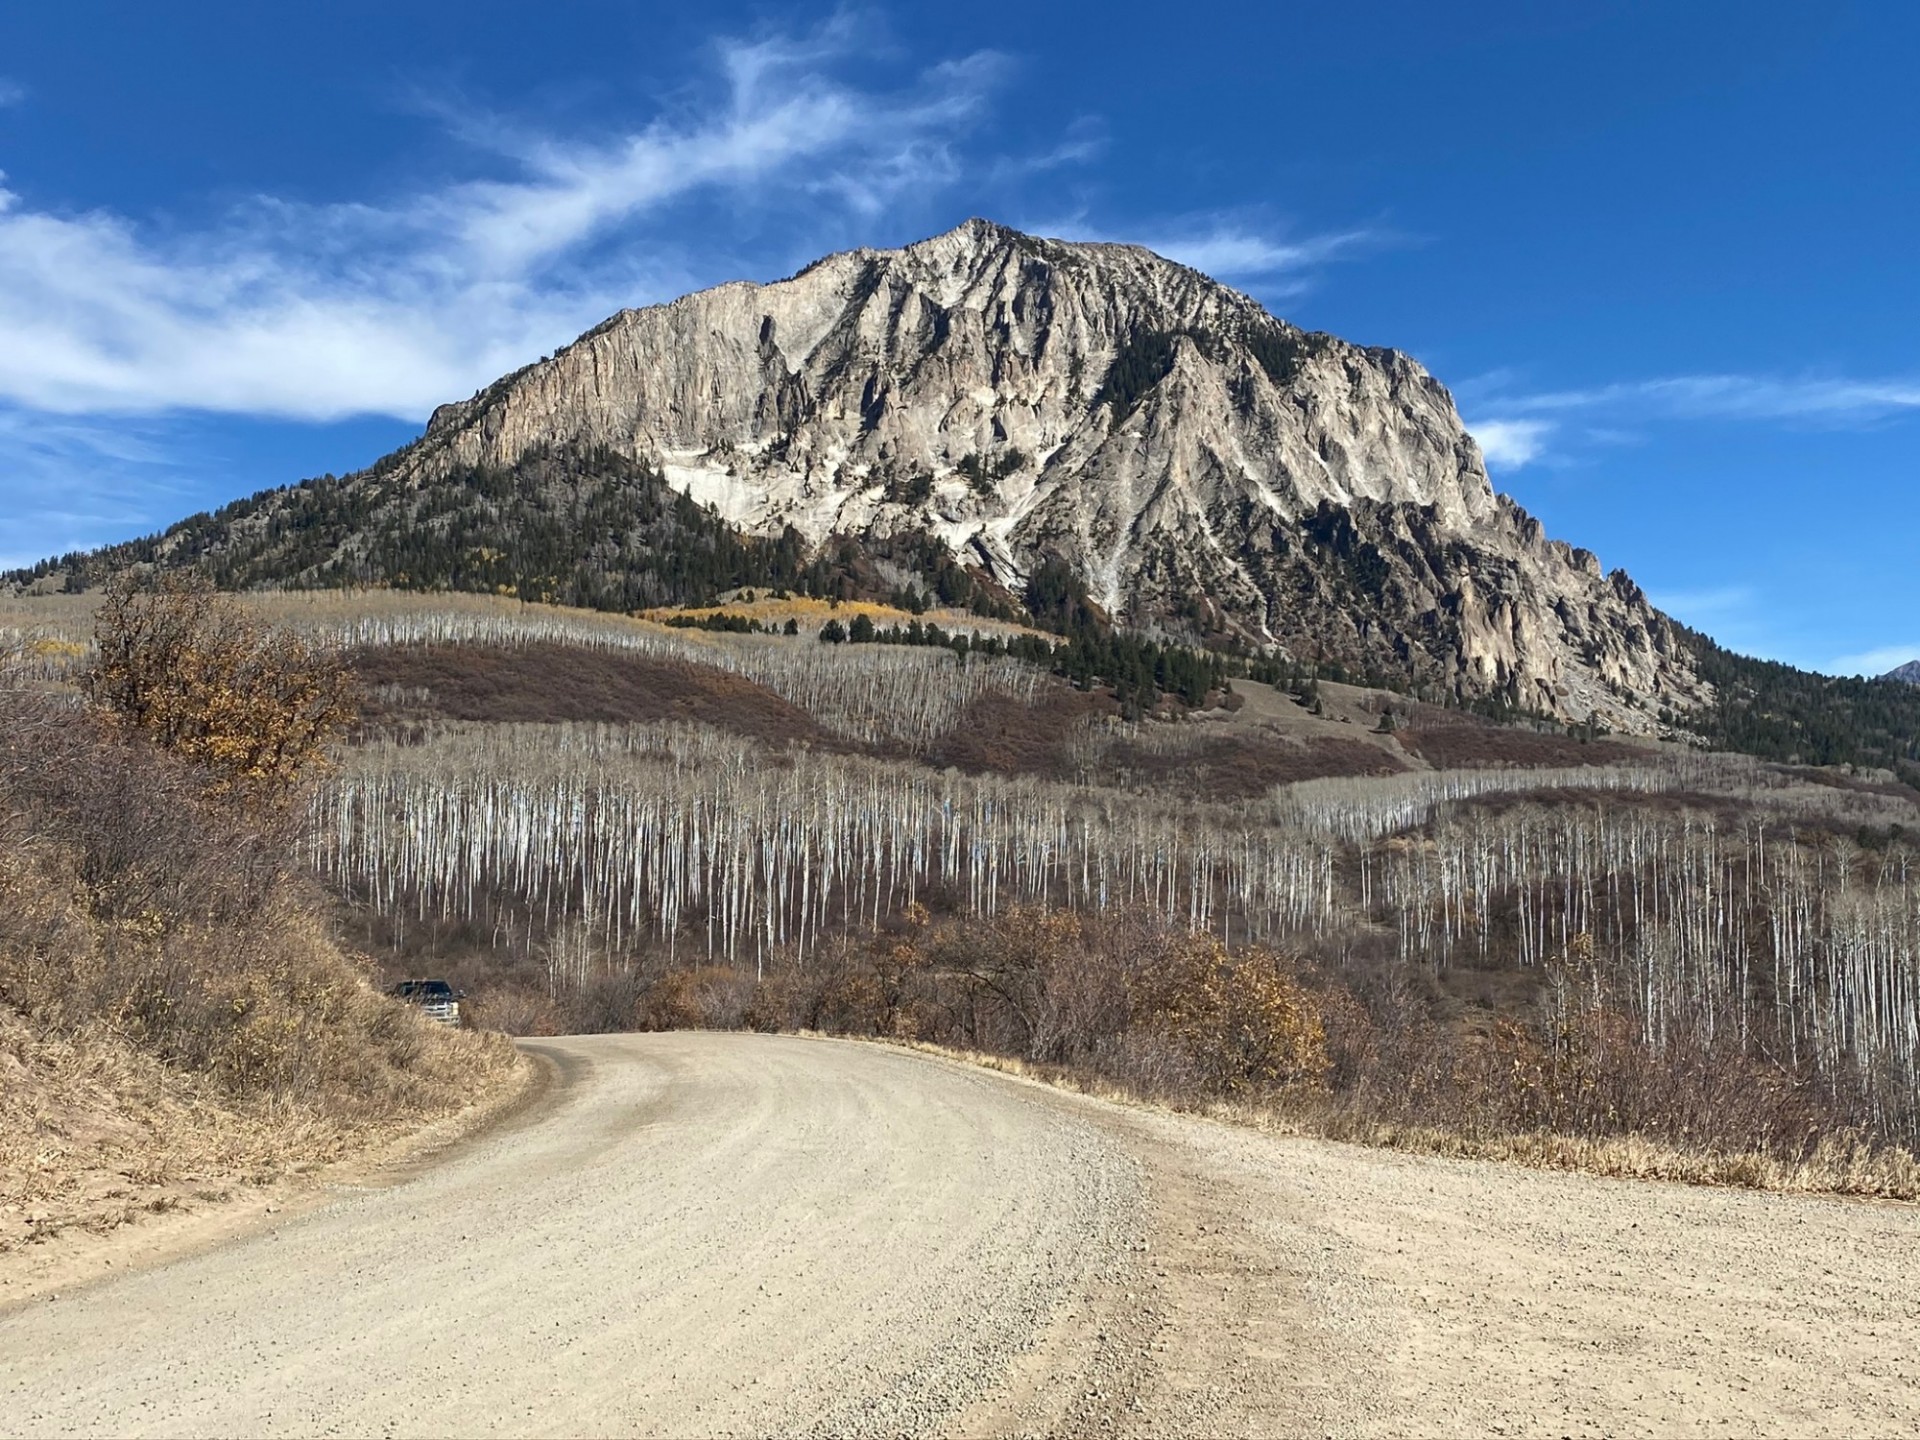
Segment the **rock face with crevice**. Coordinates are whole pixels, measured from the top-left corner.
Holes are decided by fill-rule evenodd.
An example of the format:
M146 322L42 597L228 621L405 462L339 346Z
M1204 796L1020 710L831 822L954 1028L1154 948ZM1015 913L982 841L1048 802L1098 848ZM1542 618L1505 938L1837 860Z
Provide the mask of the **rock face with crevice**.
M1301 331L1208 277L1134 246L1046 241L979 220L901 250L839 253L775 284L733 283L613 317L558 353L434 414L422 439L349 482L355 514L419 504L425 517L459 505L440 490L556 453L614 453L658 468L668 483L749 534L878 540L926 534L1013 592L1050 556L1066 562L1118 624L1175 638L1265 646L1629 730L1653 730L1653 714L1704 698L1682 639L1623 573L1605 574L1592 554L1546 538L1537 522L1496 492L1447 391L1407 355Z
M1113 618L1132 627L1195 638L1227 636L1504 697L1524 706L1646 730L1648 711L1699 698L1688 654L1625 574L1604 575L1594 555L1545 538L1539 525L1495 490L1446 390L1406 355L1299 331L1235 291L1138 247L1046 241L979 220L902 250L840 253L774 285L732 284L614 317L553 357L436 414L404 473L418 484L470 465L510 466L534 446L598 444L660 464L670 483L752 533L792 526L809 540L922 530L1014 589L1046 555L1066 559Z

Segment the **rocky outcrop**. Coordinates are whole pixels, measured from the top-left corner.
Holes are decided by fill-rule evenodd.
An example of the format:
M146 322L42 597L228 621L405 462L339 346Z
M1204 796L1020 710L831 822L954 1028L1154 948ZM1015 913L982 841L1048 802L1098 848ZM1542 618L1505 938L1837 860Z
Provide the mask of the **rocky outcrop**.
M643 463L737 530L818 547L835 535L884 542L925 535L1014 594L1049 556L1065 561L1118 623L1176 638L1273 647L1619 728L1648 731L1659 708L1683 709L1706 693L1676 632L1623 574L1605 575L1593 555L1557 542L1494 488L1447 391L1408 356L1302 331L1205 276L1134 246L1046 241L979 220L905 249L836 254L776 284L735 283L615 316L558 353L436 413L420 441L345 483L326 516L381 516L383 525L445 526L469 486L473 513L493 504L479 480L572 452ZM306 575L377 572L377 549L347 522L318 566L315 525L275 519L271 505L228 524L264 536L298 528ZM448 543L471 543L470 513Z
M1882 678L1920 686L1920 659L1916 659L1900 666L1886 674Z
M1135 628L1197 638L1224 636L1406 673L1566 715L1648 730L1651 710L1697 700L1700 688L1672 629L1623 574L1604 575L1593 555L1544 538L1539 525L1496 492L1446 390L1408 356L1297 330L1231 289L1138 247L1045 241L978 220L906 249L837 254L780 283L728 285L613 318L558 354L436 414L395 480L422 486L471 466L509 467L535 446L595 444L660 464L670 484L752 533L794 529L814 543L834 534L929 533L1012 589L1049 554L1071 563L1107 612Z

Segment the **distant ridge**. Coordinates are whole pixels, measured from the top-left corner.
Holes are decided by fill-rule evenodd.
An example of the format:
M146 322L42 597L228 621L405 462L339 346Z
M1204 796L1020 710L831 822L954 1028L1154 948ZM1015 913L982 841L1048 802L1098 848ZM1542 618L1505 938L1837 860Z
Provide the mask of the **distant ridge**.
M1882 678L1920 686L1920 659L1914 659L1886 673Z
M485 592L614 611L708 603L741 589L962 607L1066 634L1125 634L1268 657L1444 702L1622 733L1681 738L1781 761L1883 771L1920 786L1920 685L1816 674L1730 652L1657 611L1628 575L1557 539L1494 486L1447 390L1407 355L1296 328L1238 292L1137 246L1049 241L978 220L904 249L848 251L773 284L732 283L611 318L562 350L434 413L423 436L364 470L260 493L147 538L0 577L20 589L84 588L131 566L196 567L227 588L367 586Z

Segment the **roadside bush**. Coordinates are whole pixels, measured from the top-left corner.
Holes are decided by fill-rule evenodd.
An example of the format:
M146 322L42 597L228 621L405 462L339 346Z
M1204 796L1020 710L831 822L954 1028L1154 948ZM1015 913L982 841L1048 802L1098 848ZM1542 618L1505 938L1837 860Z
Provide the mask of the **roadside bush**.
M463 1002L463 1016L470 1015L475 1026L517 1036L553 1036L571 1028L564 1025L560 1009L547 993L526 985L509 982L487 987L470 1000Z
M382 1118L409 1107L440 1108L465 1096L467 1087L504 1057L477 1037L449 1035L373 990L366 967L340 954L325 931L320 898L274 833L249 829L231 808L202 798L196 774L145 743L110 734L84 713L58 712L58 725L39 724L56 701L12 696L0 763L0 1002L45 1035L108 1034L240 1101L292 1102L343 1121Z
M633 1028L645 1030L700 1029L741 1029L755 983L751 974L730 967L709 965L666 971L652 980L638 1000Z
M1277 955L1258 947L1230 953L1217 937L1204 934L1175 937L1131 976L1130 995L1134 1027L1164 1041L1189 1067L1197 1087L1205 1093L1229 1095L1278 1087L1322 1088L1331 1067L1319 1004Z
M0 678L0 1006L38 1038L125 1046L241 1106L292 1106L328 1124L375 1122L464 1103L483 1079L513 1063L500 1042L446 1032L374 990L368 965L342 954L327 931L325 899L292 855L287 797L317 754L341 702L333 671L297 641L282 645L195 587L174 586L149 595L118 588L100 625L105 656L89 680L90 707L18 677ZM288 719L260 750L236 749L230 732L263 707ZM258 679L266 698L225 694Z
M201 579L175 574L146 579L129 575L110 584L96 619L94 660L82 674L82 687L92 705L115 724L134 731L203 772L210 791L242 795L251 802L286 798L324 757L327 746L350 725L357 709L351 676L340 656L298 633L266 626Z

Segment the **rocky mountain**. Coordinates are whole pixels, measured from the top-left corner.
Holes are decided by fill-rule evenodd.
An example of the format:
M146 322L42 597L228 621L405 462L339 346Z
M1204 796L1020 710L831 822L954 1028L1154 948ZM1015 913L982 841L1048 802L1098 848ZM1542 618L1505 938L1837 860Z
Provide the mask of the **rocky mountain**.
M361 474L271 493L178 527L146 547L151 558L211 561L242 583L309 583L341 578L562 586L563 597L622 604L649 593L623 580L660 556L659 523L712 553L745 547L777 579L852 541L896 584L929 585L931 570L957 567L994 592L1018 598L1048 562L1062 562L1116 625L1185 641L1263 647L1627 730L1652 730L1658 710L1693 706L1709 694L1680 635L1622 571L1606 575L1594 555L1555 540L1493 485L1447 391L1407 355L1301 331L1208 277L1134 246L1046 241L978 219L914 246L833 255L776 284L733 283L613 317L561 351L435 413L421 439Z
M1881 678L1920 686L1920 658L1900 666L1889 672Z

